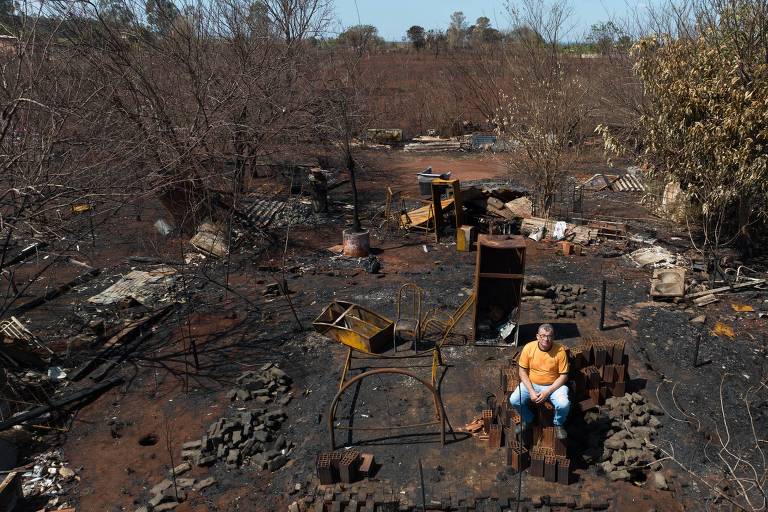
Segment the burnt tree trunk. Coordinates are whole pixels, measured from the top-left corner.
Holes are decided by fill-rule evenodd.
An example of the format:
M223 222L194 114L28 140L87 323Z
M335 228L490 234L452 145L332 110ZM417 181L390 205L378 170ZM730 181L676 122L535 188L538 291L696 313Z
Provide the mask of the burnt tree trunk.
M354 232L358 232L362 231L359 215L358 206L358 193L356 183L356 163L348 147L345 156L347 168L350 174L353 203L353 224L352 228Z
M751 257L754 249L754 241L751 234L750 228L750 224L753 202L747 198L740 198L738 206L738 230L736 240L736 247L743 257Z

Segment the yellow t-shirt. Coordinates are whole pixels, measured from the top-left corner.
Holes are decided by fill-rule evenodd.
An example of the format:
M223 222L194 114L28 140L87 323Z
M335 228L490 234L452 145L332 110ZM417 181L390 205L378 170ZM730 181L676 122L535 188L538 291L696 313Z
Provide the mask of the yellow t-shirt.
M528 369L530 381L535 384L542 385L550 385L558 378L560 374L567 374L569 370L568 359L564 346L554 342L549 351L545 352L540 349L538 345L538 341L535 340L525 345L519 357L518 363L520 367Z

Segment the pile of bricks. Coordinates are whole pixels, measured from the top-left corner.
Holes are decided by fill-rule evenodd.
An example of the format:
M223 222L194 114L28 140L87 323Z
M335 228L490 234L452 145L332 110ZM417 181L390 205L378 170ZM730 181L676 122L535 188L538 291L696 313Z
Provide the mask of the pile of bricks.
M172 470L172 475L175 479L175 485L167 478L150 489L151 497L146 506L146 510L171 510L186 499L188 491L200 491L216 482L212 478L198 481L188 478L175 478L192 466L210 466L221 460L225 462L228 468L234 469L247 462L262 469L275 471L283 467L289 460L287 455L291 446L283 435L278 434L287 415L282 408L270 409L267 404L284 405L288 403L291 381L290 377L272 363L267 363L258 370L246 372L236 380L238 387L227 394L230 400L247 400L254 404L254 408L234 411L229 416L220 418L211 424L201 439L183 443L181 449L181 457L184 462ZM238 409L243 409L238 403Z
M182 446L182 458L200 466L210 465L221 459L231 468L239 467L247 458L255 466L275 472L289 461L285 454L290 449L284 436L276 434L288 417L282 408L270 410L264 407L254 407L253 409L236 412L230 416L221 418L210 425L206 433L200 440L186 443ZM227 393L230 399L243 397L244 401L253 398L260 405L265 405L275 402L281 406L288 403L291 380L286 374L272 363L268 363L256 371L247 371L235 381L240 387ZM238 393L242 391L249 394L248 398Z
M190 464L185 462L177 466L170 471L169 478L164 479L149 490L151 496L146 505L136 509L136 512L160 512L174 510L178 505L186 500L189 494L193 492L198 493L204 489L216 484L216 480L212 477L208 477L200 480L190 477L181 477L191 469Z
M367 453L361 453L353 448L345 451L340 451L322 452L318 454L316 461L316 466L317 476L321 485L332 485L340 482L348 484L353 483L363 478L368 478L373 468L374 460L374 455Z
M574 401L582 412L604 404L606 399L612 397L623 397L626 391L628 356L625 352L624 341L609 341L597 339L587 339L584 344L568 349L569 355L570 375L569 388Z
M263 405L270 404L274 402L281 406L288 405L293 396L289 392L291 384L291 379L286 373L272 363L267 363L257 371L249 371L242 374L236 381L237 386L227 393L227 398L231 401L245 401L254 400Z

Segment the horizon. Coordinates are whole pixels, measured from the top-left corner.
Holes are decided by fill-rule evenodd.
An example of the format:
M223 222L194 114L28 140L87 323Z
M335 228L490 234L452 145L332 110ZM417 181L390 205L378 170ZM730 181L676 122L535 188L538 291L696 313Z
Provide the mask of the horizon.
M446 30L450 23L450 17L453 12L462 11L466 17L467 25L472 25L478 17L485 16L491 20L491 26L501 31L511 29L511 23L503 0L421 0L416 8L412 1L394 0L383 2L368 0L335 0L336 25L329 32L337 34L354 25L372 25L378 29L379 36L389 42L402 42L409 27L417 25L427 30L434 29ZM569 3L572 8L573 14L564 36L564 40L572 41L583 38L589 31L592 25L611 20L623 20L628 19L651 6L660 4L660 0L643 0L630 5L624 0L571 0Z

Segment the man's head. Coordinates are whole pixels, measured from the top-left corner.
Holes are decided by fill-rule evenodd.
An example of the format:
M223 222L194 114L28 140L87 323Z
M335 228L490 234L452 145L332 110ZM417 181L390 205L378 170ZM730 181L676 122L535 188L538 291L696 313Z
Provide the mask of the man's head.
M546 352L552 347L554 338L554 328L550 323L545 323L540 326L538 330L537 337L538 345L541 350Z

